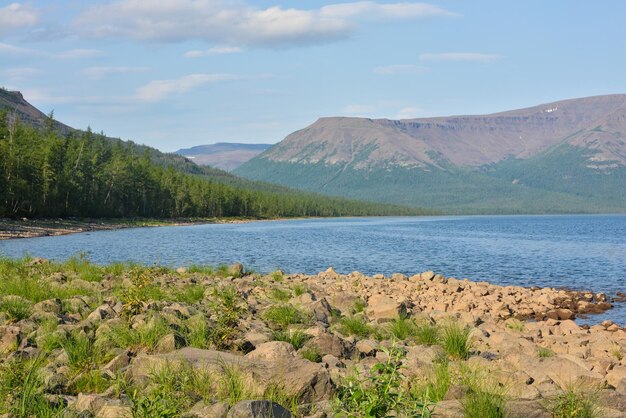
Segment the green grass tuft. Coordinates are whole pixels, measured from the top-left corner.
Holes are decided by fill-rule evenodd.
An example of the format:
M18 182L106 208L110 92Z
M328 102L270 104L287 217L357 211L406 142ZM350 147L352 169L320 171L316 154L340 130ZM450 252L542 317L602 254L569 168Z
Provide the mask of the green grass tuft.
M339 326L339 330L342 334L347 336L368 337L375 331L373 327L366 322L364 318L356 316L351 317L345 317L340 319Z
M446 354L454 358L464 360L468 358L470 354L471 345L470 336L472 331L469 327L461 325L457 323L451 323L444 326L441 331L441 344Z
M292 329L285 331L282 330L275 331L271 334L274 341L282 341L290 343L294 348L294 349L298 350L303 347L304 343L311 337L300 330L296 329Z
M282 329L286 329L290 325L307 323L309 319L309 316L294 306L287 304L282 304L278 305L274 305L268 308L263 314L263 318L272 324Z

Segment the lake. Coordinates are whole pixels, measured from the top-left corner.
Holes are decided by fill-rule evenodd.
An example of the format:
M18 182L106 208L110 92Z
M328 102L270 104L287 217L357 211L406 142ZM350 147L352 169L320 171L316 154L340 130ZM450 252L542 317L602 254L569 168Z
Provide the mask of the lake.
M288 273L299 272L313 274L332 266L341 274L357 270L367 274L400 272L409 275L431 269L446 276L514 285L561 287L613 294L618 291L626 292L626 215L577 216L503 216L344 218L254 222L241 224L213 224L189 226L142 228L92 232L64 236L0 241L0 255L19 257L25 254L59 260L82 253L95 262L131 261L176 266L229 263L240 261L248 268L261 272L269 272L279 268ZM610 319L622 325L626 323L626 304L621 303L605 314L593 317L581 323Z

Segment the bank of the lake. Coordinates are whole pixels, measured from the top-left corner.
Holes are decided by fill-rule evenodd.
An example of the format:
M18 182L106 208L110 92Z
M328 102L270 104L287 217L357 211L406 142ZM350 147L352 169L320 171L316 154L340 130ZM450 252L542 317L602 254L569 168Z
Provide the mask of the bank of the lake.
M620 417L626 403L626 330L610 321L591 326L578 326L572 319L585 312L607 308L602 295L545 288L528 288L454 279L430 272L391 275L339 274L331 268L316 274L250 273L240 264L219 267L189 266L175 269L134 264L95 265L77 257L60 263L37 259L0 259L0 412L15 416L53 416L65 413L94 416L165 416L216 417L245 416L246 409L270 408L286 417L362 416L375 405L378 416L473 417L479 416L542 417L563 416L571 407L593 416Z
M169 226L185 226L216 223L241 223L262 220L257 218L232 217L234 218L181 218L169 219L147 218L97 219L66 218L62 219L12 219L4 218L0 219L0 240L66 235L77 233L130 228Z

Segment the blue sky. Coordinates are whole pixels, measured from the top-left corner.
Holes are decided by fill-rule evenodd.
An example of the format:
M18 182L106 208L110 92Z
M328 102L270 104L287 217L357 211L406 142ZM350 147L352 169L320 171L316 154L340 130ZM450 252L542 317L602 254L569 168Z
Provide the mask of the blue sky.
M622 24L626 18L626 2L618 0L597 2L574 0L477 1L454 0L423 3L408 1L328 1L176 0L50 1L0 2L0 86L23 92L27 100L64 123L151 145L165 151L214 142L274 143L323 116L350 116L400 118L496 112L568 98L626 92L626 38Z

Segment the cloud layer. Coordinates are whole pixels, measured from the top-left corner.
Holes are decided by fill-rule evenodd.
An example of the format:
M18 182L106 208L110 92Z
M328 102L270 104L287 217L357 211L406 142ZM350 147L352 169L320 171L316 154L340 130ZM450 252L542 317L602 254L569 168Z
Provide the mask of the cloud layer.
M31 27L38 23L39 18L37 12L32 7L23 5L18 3L12 3L8 5L0 8L0 36L4 36L14 30L26 27Z
M300 9L275 6L264 9L253 7L244 3L225 0L163 0L156 2L149 0L118 0L107 4L91 7L78 17L75 23L75 29L84 36L99 38L128 38L141 41L179 42L189 40L200 40L212 43L230 45L277 47L322 43L346 38L355 30L359 22L376 22L435 17L449 17L455 14L430 4L407 2L382 4L372 1L333 4L316 9Z

